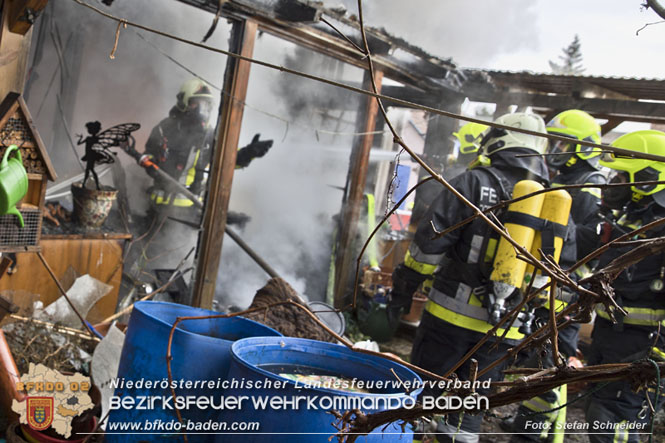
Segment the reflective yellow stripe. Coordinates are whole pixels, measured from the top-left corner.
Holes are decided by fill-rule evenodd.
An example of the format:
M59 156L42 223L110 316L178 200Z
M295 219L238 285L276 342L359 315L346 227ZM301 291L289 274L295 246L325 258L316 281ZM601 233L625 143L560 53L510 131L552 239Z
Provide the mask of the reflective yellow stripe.
M545 413L544 411L548 411L555 408L559 406L558 400L553 403L549 403L545 400L540 397L534 397L530 399L523 402L522 405L530 410L543 415L551 422L555 419L558 414L558 411L553 411Z
M488 322L472 318L455 312L441 306L429 299L425 306L425 310L436 317L447 322L463 328L473 330L478 332L485 333L494 327L490 324ZM524 338L523 334L519 332L517 327L511 327L506 336L507 339L520 340ZM497 331L497 335L502 336L505 330L500 328Z
M555 299L555 312L560 312L567 307L568 303L566 301L558 299ZM550 303L548 297L547 301L544 306L548 309L550 308Z
M172 206L183 207L188 207L193 205L193 202L188 198L178 198L180 197L174 199ZM164 198L163 196L152 193L150 199L159 205L167 205L171 204L170 202L170 198ZM199 198L200 202L203 199Z
M653 358L654 357L659 360L664 361L665 361L665 352L664 352L660 349L659 348L654 346L654 347L651 348L651 353Z
M553 434L552 443L563 443L564 439L565 432L565 428L564 423L566 423L566 419L567 407L563 407L557 411L557 415L554 421L553 430ZM566 404L567 400L567 385L563 385L560 387L559 400L559 405Z
M629 435L629 431L626 429L628 421L624 420L619 423L619 426L616 427L615 434L613 441L615 443L624 443L628 441ZM625 426L620 426L623 425Z
M367 236L368 238L376 227L375 210L375 199L373 194L365 194L367 201ZM378 268L379 265L376 241L376 235L370 241L367 248L368 258L369 263L370 267Z
M438 266L430 264L419 262L414 259L408 249L404 260L404 264L409 268L424 275L432 275L435 271Z
M192 165L187 172L185 183L186 186L190 186L193 182L196 174L196 170L195 168L198 162L199 157L201 152L199 149L196 153L194 160Z
M623 323L628 324L647 326L658 326L665 318L665 310L661 309L657 310L648 308L622 307L628 314L627 316L623 318ZM612 321L609 315L605 310L604 305L597 305L596 310L597 313L600 317Z
M592 274L590 267L588 265L584 264L579 267L574 271L575 275L579 277L580 279L588 277Z
M599 199L602 197L601 192L599 188L581 188L580 192L586 192L590 194L596 198Z

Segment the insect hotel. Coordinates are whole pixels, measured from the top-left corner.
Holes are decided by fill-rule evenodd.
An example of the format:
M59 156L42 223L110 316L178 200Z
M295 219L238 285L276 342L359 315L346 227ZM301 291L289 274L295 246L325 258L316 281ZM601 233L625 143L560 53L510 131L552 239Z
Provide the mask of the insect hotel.
M18 252L39 250L42 222L42 212L44 208L47 180L55 181L56 174L43 143L34 125L26 104L19 94L11 92L7 95L0 105L0 178L0 190L4 198L0 199L0 252ZM24 184L16 181L22 181L21 166L27 175L27 191L22 199L17 193Z

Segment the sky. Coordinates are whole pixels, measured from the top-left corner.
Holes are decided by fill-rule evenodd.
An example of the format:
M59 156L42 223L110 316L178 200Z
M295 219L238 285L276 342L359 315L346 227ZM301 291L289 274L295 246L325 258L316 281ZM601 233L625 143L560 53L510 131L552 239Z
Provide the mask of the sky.
M517 71L549 72L548 60L558 61L564 47L568 46L577 33L580 38L584 65L587 75L635 77L642 78L665 78L665 61L662 57L663 42L665 38L665 23L647 27L636 36L636 31L646 24L662 20L654 12L641 7L642 0L512 0L471 2L466 0L418 0L408 3L398 0L365 0L363 4L365 24L384 27L392 33L442 58L452 57L459 66ZM357 13L357 0L345 0L349 13ZM340 4L339 0L328 0L325 5Z

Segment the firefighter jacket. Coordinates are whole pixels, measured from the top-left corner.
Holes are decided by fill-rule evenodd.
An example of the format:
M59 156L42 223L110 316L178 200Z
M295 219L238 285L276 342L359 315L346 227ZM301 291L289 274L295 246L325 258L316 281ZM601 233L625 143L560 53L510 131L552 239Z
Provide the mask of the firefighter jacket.
M598 215L601 201L601 188L582 188L580 189L569 189L568 191L573 199L571 210L571 217L576 227L577 259L583 258L599 246L599 237L596 229L600 219ZM579 162L570 168L566 168L552 179L552 187L581 184L606 184L606 178L602 173L596 170L585 162ZM569 255L565 253L566 245L565 244L561 264L571 266L574 262L570 262Z
M617 302L629 314L624 317L619 313L615 313L619 323L615 327L619 329L627 325L640 328L657 329L665 319L665 253L648 255L641 261L629 267L620 274L612 284L615 291L615 298ZM640 227L657 219L665 217L665 209L653 202L642 210L630 210L631 203L628 211L620 215L616 224L612 230L612 238L616 238L629 231ZM600 257L599 268L603 267L623 254L635 248L635 245L619 248L611 248ZM655 238L665 235L665 228L658 226L639 238ZM610 320L609 316L602 305L597 305L596 311L600 318Z
M439 319L482 335L493 327L489 322L488 309L483 305L484 291L489 282L489 277L499 237L480 217L442 237L435 234L473 215L472 210L445 188L433 202L426 215L420 222L403 264L398 266L393 273L393 296L398 299L408 293L409 299L420 283L434 273L434 280L425 309ZM493 167L478 167L465 172L451 180L450 184L477 207L485 209L511 197L514 184L526 178L526 170L513 168L492 158ZM521 323L517 320L506 336L509 340L519 340L524 336L517 331ZM502 335L504 329L499 329L498 336Z
M209 125L205 125L190 119L186 114L174 107L170 111L169 116L154 127L146 144L146 153L153 156L153 160L160 168L196 194L200 194L205 178L205 170L210 160L213 132ZM150 198L155 205L172 205L178 207L189 207L193 204L187 197L169 188L168 184L160 180L158 176L152 175L155 180Z

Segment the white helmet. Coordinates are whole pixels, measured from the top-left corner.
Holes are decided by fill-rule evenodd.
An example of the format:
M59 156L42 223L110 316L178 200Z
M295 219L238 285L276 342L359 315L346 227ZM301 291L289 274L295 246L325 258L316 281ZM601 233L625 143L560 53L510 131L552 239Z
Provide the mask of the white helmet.
M544 154L548 145L548 138L542 137L496 128L491 128L485 135L481 142L481 149L484 155L490 156L495 153L506 149L515 148L520 148L532 150L539 154ZM545 122L540 116L530 113L513 113L503 115L496 119L495 123L536 132L547 134Z

